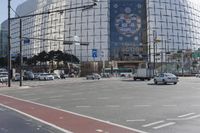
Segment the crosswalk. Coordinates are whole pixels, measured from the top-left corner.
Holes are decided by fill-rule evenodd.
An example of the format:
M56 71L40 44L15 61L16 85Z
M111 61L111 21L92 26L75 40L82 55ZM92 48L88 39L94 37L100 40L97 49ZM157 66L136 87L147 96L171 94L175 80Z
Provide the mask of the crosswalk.
M175 118L169 118L165 120L161 120L149 123L142 125L143 128L150 128L155 130L168 127L172 126L176 124L177 124L177 122L183 121L187 121L195 119L200 118L200 114L192 113L188 113L186 114L180 115Z

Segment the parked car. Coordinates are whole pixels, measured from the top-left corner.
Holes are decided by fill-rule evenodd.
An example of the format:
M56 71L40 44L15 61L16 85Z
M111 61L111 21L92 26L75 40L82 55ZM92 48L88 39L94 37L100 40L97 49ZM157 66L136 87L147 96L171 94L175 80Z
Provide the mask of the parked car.
M50 74L46 73L41 73L39 76L39 80L54 80L54 76Z
M60 76L61 79L65 79L69 77L67 74L65 74L61 73Z
M101 78L102 77L98 74L96 73L92 73L94 74L88 75L87 74L86 79L89 80L89 79L93 80L97 79L100 80Z
M34 73L34 79L39 79L39 77L40 73Z
M4 75L0 75L0 83L3 83L1 84L6 83L8 82L8 76Z
M177 84L178 80L178 77L171 73L162 73L158 75L159 76L154 77L154 82L155 84L162 83L164 84L171 83Z
M15 73L14 80L16 81L20 81L20 73ZM23 76L22 79L23 81Z
M33 80L34 79L34 75L33 72L29 71L25 71L24 74L23 79L26 80Z
M195 77L199 78L200 76L200 74L195 74Z
M60 79L61 77L55 73L51 73L52 76L54 76L54 79Z

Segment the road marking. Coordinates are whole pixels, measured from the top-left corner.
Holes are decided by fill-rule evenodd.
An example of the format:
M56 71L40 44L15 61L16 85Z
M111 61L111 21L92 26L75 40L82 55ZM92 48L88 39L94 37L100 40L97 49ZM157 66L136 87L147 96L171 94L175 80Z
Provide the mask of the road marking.
M153 105L151 105L133 105L136 107L149 107Z
M109 97L100 97L96 99L100 100L107 100L111 98Z
M178 105L162 105L165 107L176 107Z
M60 98L64 97L64 95L60 95L56 96L52 96L48 98L50 99L53 99Z
M158 126L152 128L154 129L158 129L170 126L176 124L176 122L171 122Z
M106 105L106 107L113 108L119 108L121 106L119 105Z
M76 108L90 108L92 106L76 106Z
M32 93L27 93L29 94L22 94L22 96L34 96L36 94Z
M194 115L196 116L192 116L185 119L187 120L191 120L192 119L199 118L200 116L200 115Z
M142 127L147 127L151 126L165 122L163 121L158 121L156 122L155 122L143 125Z
M42 98L35 98L33 99L29 99L27 100L33 101L37 101L41 99Z
M102 133L103 131L104 130L98 129L95 131Z
M147 120L144 119L137 119L133 120L126 120L126 122L143 122Z
M177 117L181 118L193 115L196 113L189 113L187 114L185 114Z

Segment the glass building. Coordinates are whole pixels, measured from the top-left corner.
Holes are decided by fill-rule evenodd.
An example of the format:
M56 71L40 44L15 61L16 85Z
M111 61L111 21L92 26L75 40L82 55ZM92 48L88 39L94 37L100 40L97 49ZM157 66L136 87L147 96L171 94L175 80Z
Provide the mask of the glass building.
M53 13L26 18L22 19L23 25L23 37L30 38L30 42L23 44L23 55L29 57L39 53L44 50L48 52L52 50L60 50L74 54L82 61L137 61L148 61L148 59L152 61L153 54L163 53L156 58L159 63L163 57L163 61L167 61L166 53L178 52L178 50L193 51L199 48L200 44L200 28L199 24L200 20L200 8L199 4L190 0L101 0L93 9L86 10L74 9L59 13ZM69 9L75 7L92 4L92 0L27 0L26 2L20 5L17 9L18 14L22 15L33 14L50 11L64 9ZM19 20L13 20L11 24L12 48L12 53L16 55L19 51ZM69 42L74 40L74 36L79 36L80 41L90 45L73 45L63 44L63 41ZM97 57L93 58L92 50L97 51Z

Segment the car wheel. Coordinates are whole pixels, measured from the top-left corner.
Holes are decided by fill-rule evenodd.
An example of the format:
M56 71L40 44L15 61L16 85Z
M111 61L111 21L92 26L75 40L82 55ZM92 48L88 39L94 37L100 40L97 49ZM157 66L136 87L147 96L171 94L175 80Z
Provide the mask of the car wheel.
M158 81L154 80L154 83L157 84L157 82Z
M174 82L174 85L178 83L176 82Z
M166 86L167 82L164 80L163 81L163 82Z

